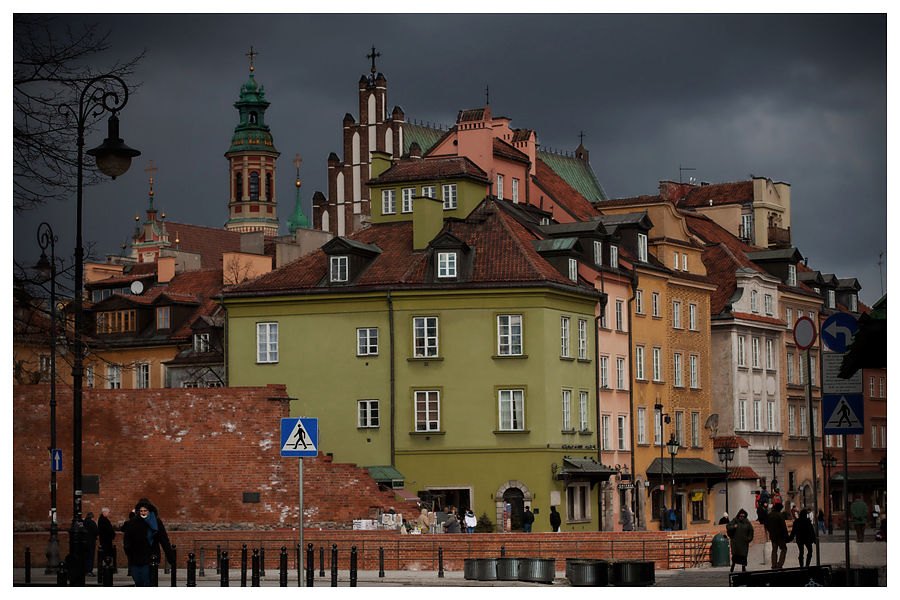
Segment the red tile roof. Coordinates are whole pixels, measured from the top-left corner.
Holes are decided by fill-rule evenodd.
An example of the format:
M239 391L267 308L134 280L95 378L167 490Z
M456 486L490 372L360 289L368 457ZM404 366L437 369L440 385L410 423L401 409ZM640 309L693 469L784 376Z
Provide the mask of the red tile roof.
M469 121L479 121L484 120L484 116L485 110L484 108L477 109L461 110L458 112L457 123Z
M727 480L749 480L758 479L761 477L750 467L733 467L729 466Z
M493 140L493 151L494 155L498 155L519 162L529 163L530 161L528 156L505 141L495 137Z
M740 436L719 436L713 438L713 445L714 449L723 448L727 448L750 447L750 443Z
M378 183L412 181L424 179L436 179L442 177L460 177L464 176L477 178L489 182L488 174L466 157L450 157L425 160L404 160L394 164L377 178L372 179L369 183Z
M682 207L715 206L730 204L736 204L753 203L753 180L744 181L697 186L692 188L685 197L677 201L677 206Z
M736 318L748 320L786 327L786 323L782 319L755 314L732 311L732 315Z
M536 157L536 174L533 180L537 187L546 194L560 207L567 212L576 220L586 221L599 214L592 203L570 185L541 159ZM536 205L540 204L538 199L532 198L531 202Z
M166 226L173 249L201 253L201 269L222 268L222 253L227 252L239 252L241 248L240 236L239 232L181 223L167 222ZM174 243L177 238L178 243Z

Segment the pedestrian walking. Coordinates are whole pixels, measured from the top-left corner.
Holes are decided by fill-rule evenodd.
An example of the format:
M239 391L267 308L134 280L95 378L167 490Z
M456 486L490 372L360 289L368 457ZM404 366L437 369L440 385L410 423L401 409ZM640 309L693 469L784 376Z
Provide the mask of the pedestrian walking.
M787 542L789 535L786 524L785 516L782 510L783 506L777 502L772 505L772 511L766 517L766 530L772 543L772 569L782 569L785 560L787 548ZM780 550L780 558L776 557Z
M855 529L858 543L862 543L864 540L864 534L866 525L868 518L869 510L866 504L858 495L855 500L850 506L850 511L854 528Z
M622 524L622 531L633 531L633 516L631 512L626 505L622 505L622 516L621 520Z
M809 517L809 509L803 508L800 512L797 519L793 521L792 529L787 541L796 541L799 552L799 567L809 567L811 561L813 544L815 540L816 531ZM804 548L807 554L805 566L803 561L804 553Z
M86 517L83 522L85 530L86 552L84 570L85 574L92 577L94 576L93 570L96 551L96 543L99 533L98 525L93 519L94 515L93 512L88 512Z
M525 511L523 515L523 530L526 534L532 532L532 527L535 519L533 514L530 509L530 507L526 506Z
M140 498L135 507L136 517L127 526L125 533L125 545L131 566L131 573L136 587L149 587L149 572L152 555L156 557L160 563L163 551L170 564L174 563L174 554L162 520L158 516L158 508L145 498Z
M727 525L729 522L728 512L723 512L723 516L721 518L718 523L720 525Z
M474 533L474 529L477 524L477 519L471 509L466 511L465 520L466 529L467 533Z
M818 527L822 534L826 535L825 522L826 521L823 509L819 509L817 517Z
M758 519L761 524L765 525L766 521L766 515L768 514L769 500L769 495L766 489L766 485L762 484L756 497L757 507L757 513Z
M754 532L753 526L748 519L748 514L744 509L740 509L735 518L726 525L726 533L730 540L732 556L731 571L732 573L736 564L742 565L742 571L746 571L747 561L750 544L753 540Z
M559 532L561 524L561 515L557 511L555 506L550 506L551 513L549 519L550 524L553 532Z
M109 518L110 510L108 507L103 507L100 516L97 521L98 531L98 536L102 557L112 556L112 547L113 541L116 536L116 532ZM98 568L102 568L101 564Z

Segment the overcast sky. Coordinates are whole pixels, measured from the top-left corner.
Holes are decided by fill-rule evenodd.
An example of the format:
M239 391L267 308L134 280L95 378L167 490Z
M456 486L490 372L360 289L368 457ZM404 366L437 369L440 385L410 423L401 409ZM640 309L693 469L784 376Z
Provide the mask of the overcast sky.
M657 193L659 180L679 180L679 166L694 168L681 177L716 183L744 180L755 174L791 184L793 242L814 269L861 281L861 300L870 305L887 289L887 18L883 15L623 15L406 14L108 15L58 16L70 24L95 23L112 34L104 64L148 50L130 83L142 84L120 115L122 139L142 153L125 176L85 191L84 238L99 256L118 252L133 233L137 214L143 223L148 205L148 165L153 159L155 204L170 221L221 228L228 218L228 165L224 157L239 116L233 105L248 74L250 45L257 53L254 73L271 105L265 114L278 152L276 192L282 234L296 198L294 156L301 155L301 196L307 217L313 192L325 191L328 153L342 154L342 118L348 112L358 119L358 80L369 72L368 54L374 44L381 55L376 65L388 81L388 107L401 106L408 119L452 126L459 110L483 107L488 85L492 115L512 118L511 127L536 130L541 147L573 152L583 131L593 169L610 199ZM15 259L33 264L39 255L35 234L39 222L48 220L59 238L57 255L71 256L74 245L74 198L14 219ZM87 149L101 144L105 131L86 140ZM885 252L881 278L878 259Z

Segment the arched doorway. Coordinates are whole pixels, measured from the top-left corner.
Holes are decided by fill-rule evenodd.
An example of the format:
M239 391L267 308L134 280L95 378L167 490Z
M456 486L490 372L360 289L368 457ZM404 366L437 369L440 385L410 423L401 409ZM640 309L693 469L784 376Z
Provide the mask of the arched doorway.
M504 492L503 499L504 503L510 504L511 520L511 528L515 531L522 530L522 518L524 511L524 495L521 489L515 488L509 488Z
M516 480L509 480L501 484L493 495L496 506L496 531L500 532L504 531L504 520L505 504L509 502L511 515L510 521L513 529L522 530L522 517L525 505L531 506L532 496L531 492L525 484Z

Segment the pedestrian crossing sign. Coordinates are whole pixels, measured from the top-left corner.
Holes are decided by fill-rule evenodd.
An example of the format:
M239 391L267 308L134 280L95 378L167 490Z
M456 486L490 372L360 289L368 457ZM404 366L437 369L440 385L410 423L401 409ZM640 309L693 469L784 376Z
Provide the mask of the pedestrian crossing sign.
M281 457L316 457L318 452L318 418L281 418Z
M863 395L843 394L841 395L823 395L822 401L823 405L823 413L826 418L823 429L824 435L841 435L860 434L864 433L863 421L864 417L863 402Z

